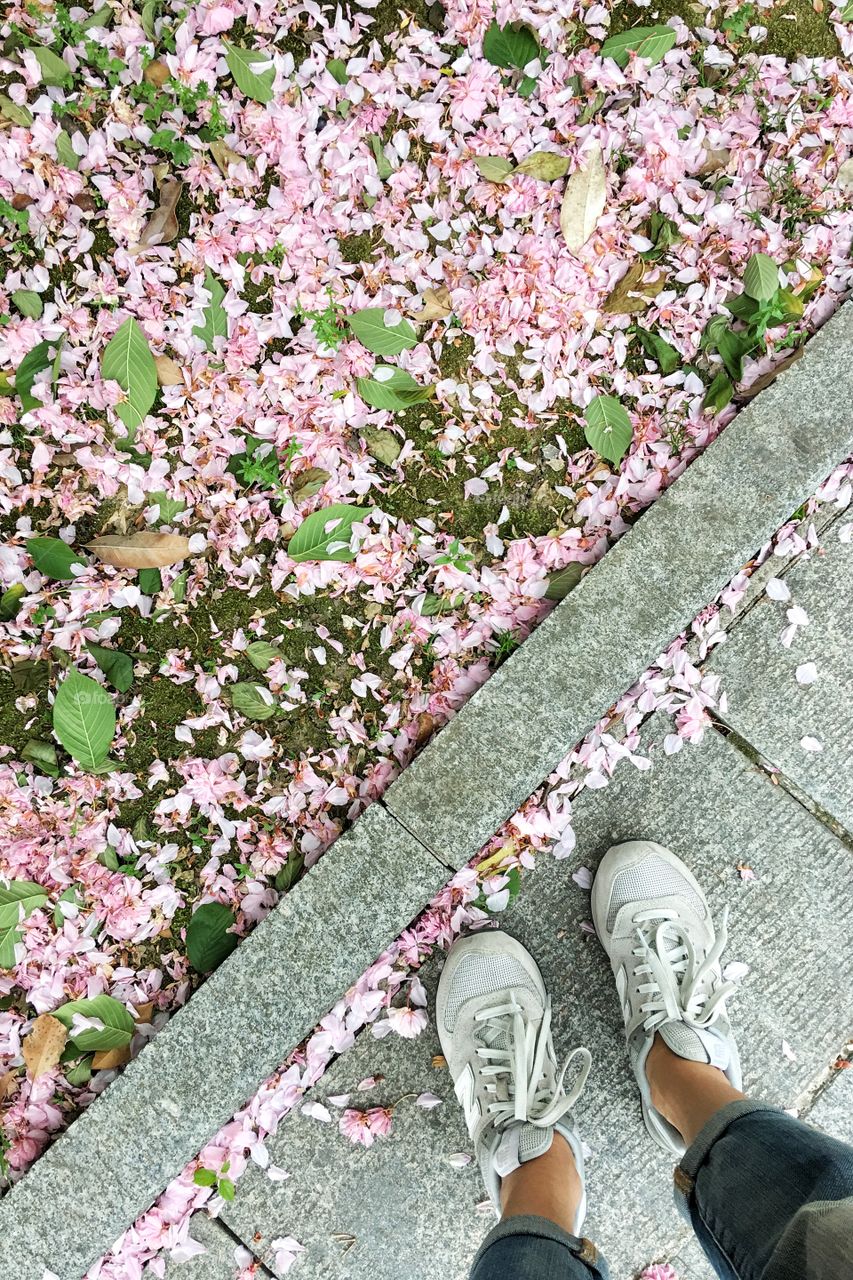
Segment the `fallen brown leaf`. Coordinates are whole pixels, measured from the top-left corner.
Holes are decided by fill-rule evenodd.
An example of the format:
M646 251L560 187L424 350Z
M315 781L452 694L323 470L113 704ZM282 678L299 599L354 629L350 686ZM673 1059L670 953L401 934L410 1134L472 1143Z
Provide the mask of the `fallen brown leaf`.
M772 368L747 387L737 393L737 400L750 400L774 383L779 374L790 367L800 359L804 353L804 348L800 347L781 360Z
M86 546L96 557L106 563L121 568L137 569L166 567L184 559L189 555L189 541L184 535L150 532L142 532L129 535L107 535L96 539Z
M134 1007L136 1011L136 1017L135 1021L140 1024L149 1024L152 1022L154 1007L153 1001L139 1004L135 1004Z
M422 298L422 307L420 311L410 313L416 321L425 322L444 318L452 313L452 304L450 290L443 285L434 289L430 288L425 289Z
M92 1060L92 1066L93 1070L111 1069L121 1066L130 1061L130 1046L125 1046L115 1049L99 1051L94 1054Z
M231 148L222 140L215 140L209 144L209 149L214 160L223 176L227 177L229 165L240 163L245 157Z
M168 66L157 58L148 64L143 73L143 80L147 83L158 87L162 87L170 77L170 72Z
M91 213L96 211L98 206L94 198L89 192L83 191L74 196L71 203L82 211Z
M49 1014L43 1014L36 1018L32 1029L22 1042L21 1048L29 1077L34 1080L57 1065L66 1044L68 1032L65 1026L57 1019Z
M417 747L422 747L429 739L432 735L435 729L435 721L432 715L427 712L423 712L419 714L417 722L417 732L415 742Z
M168 243L175 239L178 233L178 225L175 211L183 186L182 182L173 178L166 178L161 184L159 192L159 204L149 219L137 244L131 246L131 252L156 245Z
M0 1078L0 1100L3 1100L11 1095L15 1090L17 1082L17 1075L12 1071L6 1071Z
M706 148L704 150L704 157L700 166L696 171L696 177L706 177L726 168L731 157L731 151L727 148Z
M20 212L26 209L36 202L33 196L23 193L17 193L12 196L10 203L13 209Z
M645 262L638 260L632 264L604 302L602 309L605 313L630 315L643 312L652 300L665 286L665 280L661 278L654 281L646 281L644 278L649 266Z
M154 356L158 382L161 387L184 385L184 377L183 372L175 360L165 355Z
M560 225L567 247L576 254L590 238L605 207L607 182L600 145L596 145L590 153L583 168L576 171L567 181L561 208Z

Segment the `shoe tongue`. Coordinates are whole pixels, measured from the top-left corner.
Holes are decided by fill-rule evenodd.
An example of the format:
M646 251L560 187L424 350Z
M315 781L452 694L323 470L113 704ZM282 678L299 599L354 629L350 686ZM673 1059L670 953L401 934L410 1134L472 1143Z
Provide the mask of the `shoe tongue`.
M502 1134L494 1155L494 1169L500 1178L505 1178L522 1164L546 1153L552 1144L554 1131L552 1127L543 1128L527 1123L517 1123L509 1126Z
M730 1053L728 1044L714 1029L694 1028L682 1022L665 1023L657 1029L658 1033L670 1049L681 1058L692 1061L707 1063L726 1072L730 1064Z

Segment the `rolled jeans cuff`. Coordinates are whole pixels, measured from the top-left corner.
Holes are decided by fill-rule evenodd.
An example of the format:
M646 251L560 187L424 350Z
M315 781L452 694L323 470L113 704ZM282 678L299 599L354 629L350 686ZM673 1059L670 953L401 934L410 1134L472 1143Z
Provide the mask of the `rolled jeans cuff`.
M608 1270L594 1243L586 1238L579 1238L569 1233L550 1220L539 1216L522 1214L503 1219L495 1226L483 1242L475 1257L471 1274L476 1274L478 1264L493 1244L506 1237L519 1235L553 1241L563 1245L580 1262L584 1264L593 1280L608 1280Z
M714 1114L707 1122L686 1152L674 1173L675 1197L677 1207L682 1217L692 1225L689 1205L697 1174L717 1140L723 1135L733 1122L745 1116L758 1112L778 1112L779 1108L766 1103L747 1099L730 1102Z

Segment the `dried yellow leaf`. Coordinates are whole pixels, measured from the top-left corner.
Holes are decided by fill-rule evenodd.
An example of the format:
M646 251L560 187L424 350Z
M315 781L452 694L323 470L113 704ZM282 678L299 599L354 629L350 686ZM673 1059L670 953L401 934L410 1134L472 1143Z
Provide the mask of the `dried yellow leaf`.
M183 372L175 360L165 355L154 356L158 382L161 387L184 385L184 377Z
M189 553L189 541L184 535L150 532L141 532L130 535L108 535L96 539L86 546L99 560L116 567L132 569L159 568L171 565L186 558Z
M43 1014L36 1018L32 1029L22 1042L21 1048L29 1077L34 1080L57 1065L66 1044L68 1032L65 1026L57 1019L49 1014Z

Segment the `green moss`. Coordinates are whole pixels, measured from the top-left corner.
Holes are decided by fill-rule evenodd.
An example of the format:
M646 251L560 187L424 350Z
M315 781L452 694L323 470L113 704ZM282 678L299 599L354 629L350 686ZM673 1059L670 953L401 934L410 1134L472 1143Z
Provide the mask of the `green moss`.
M460 330L448 329L446 340L442 343L443 348L438 362L443 377L458 377L468 366L475 347L474 339L468 334Z
M755 8L754 16L745 13L746 25L761 25L767 27L767 40L757 46L745 37L735 42L740 53L754 52L760 55L772 55L794 60L801 55L835 57L841 52L828 16L832 6L828 4L823 14L816 13L810 0L788 0L784 4L769 10ZM673 16L679 16L691 29L708 24L708 14L704 5L693 0L658 0L649 7L641 7L633 3L618 4L612 11L610 32L614 34L636 26L664 23ZM721 25L718 16L715 25Z
M429 27L427 12L429 6L422 0L380 0L379 6L372 13L373 21L367 32L363 44L376 40L385 55L391 52L394 36L402 30L406 18L423 28Z
M339 248L344 261L357 264L364 262L372 262L375 255L375 249L370 231L366 231L359 234L342 237L338 239Z
M768 30L767 40L760 48L763 52L793 60L800 55L834 57L840 55L840 47L828 17L833 5L827 3L824 14L816 13L810 0L790 0L768 12L763 10L759 21L766 25Z

